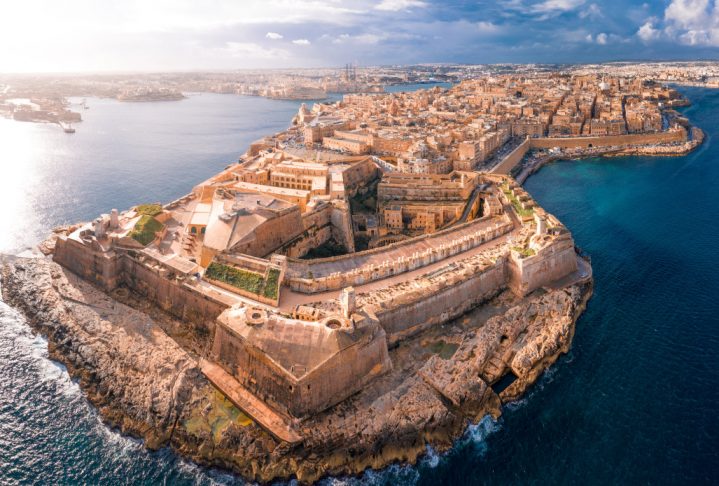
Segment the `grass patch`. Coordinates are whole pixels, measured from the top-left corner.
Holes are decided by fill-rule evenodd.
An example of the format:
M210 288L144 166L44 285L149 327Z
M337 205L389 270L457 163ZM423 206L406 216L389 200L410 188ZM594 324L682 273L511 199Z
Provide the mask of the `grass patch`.
M450 359L454 354L460 345L456 343L448 343L443 340L439 340L432 343L427 347L433 354L437 354L441 359L446 360Z
M205 277L219 281L240 289L275 300L279 297L279 285L280 271L274 268L270 268L267 275L267 280L263 275L216 262L212 262L208 267L205 273Z
M141 215L145 215L153 217L156 216L162 212L162 206L159 204L143 204L135 207L136 212Z
M524 258L529 257L535 255L535 250L529 248L517 247L512 247L512 249L516 251Z
M215 262L212 262L208 267L205 274L208 278L220 281L243 290L257 294L259 294L264 280L262 275Z
M278 297L279 287L279 283L280 271L274 268L271 268L268 273L267 279L263 291L263 295L271 299L276 300Z
M164 225L151 216L146 214L141 216L141 217L133 229L128 235L145 247L154 240L157 232L161 231L163 229Z

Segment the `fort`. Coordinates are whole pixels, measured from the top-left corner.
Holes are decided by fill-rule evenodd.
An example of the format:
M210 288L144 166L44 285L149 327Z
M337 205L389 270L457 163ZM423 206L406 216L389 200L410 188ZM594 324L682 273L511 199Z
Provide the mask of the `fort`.
M498 404L518 397L570 345L575 321L591 294L592 270L565 226L545 210L509 175L532 151L560 148L581 150L602 147L666 146L688 142L688 131L667 119L666 130L656 123L665 115L655 101L666 93L656 85L621 79L598 82L594 99L577 93L592 81L588 76L568 79L561 89L550 79L468 81L444 92L437 89L410 94L352 95L333 105L302 106L290 129L256 142L239 160L170 204L146 203L121 212L114 209L90 222L58 230L48 250L58 264L112 296L126 291L175 320L194 343L187 351L205 378L263 431L294 454L327 454L332 440L352 440L350 430L359 430L356 420L385 399L400 407L399 389L433 407L450 408L474 420L498 410ZM281 473L255 472L250 476L263 479L286 475L315 479L333 468L326 465L311 471L285 465ZM398 452L376 455L364 451L355 468L405 457ZM472 311L482 318L452 334L445 328ZM638 121L613 124L624 103L629 103ZM411 439L413 454L419 454L425 440ZM435 354L422 351L429 339L437 345Z

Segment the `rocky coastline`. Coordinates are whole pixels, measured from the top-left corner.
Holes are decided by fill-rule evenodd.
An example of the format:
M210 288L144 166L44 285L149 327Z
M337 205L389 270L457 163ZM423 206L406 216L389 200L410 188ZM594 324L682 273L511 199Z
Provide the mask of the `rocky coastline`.
M125 294L109 296L46 258L1 257L2 299L23 312L34 330L46 336L51 358L64 364L108 424L123 433L142 438L150 449L169 447L200 464L231 470L250 480L262 482L295 478L308 484L328 475L355 475L369 468L379 469L396 462L414 463L431 446L440 452L449 448L468 426L487 415L500 416L502 404L520 397L557 358L569 350L577 321L592 293L592 276L564 287L541 289L520 300L505 291L485 306L459 319L429 331L391 350L394 369L364 390L332 408L298 425L305 441L294 447L278 441L240 412L211 385L198 368L200 342L185 325ZM496 391L489 385L500 376L515 377L508 387Z

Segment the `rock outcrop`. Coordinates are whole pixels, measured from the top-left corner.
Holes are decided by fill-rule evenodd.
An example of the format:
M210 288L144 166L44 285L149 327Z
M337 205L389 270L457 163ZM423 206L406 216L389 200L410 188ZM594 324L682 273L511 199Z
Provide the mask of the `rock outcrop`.
M441 450L449 447L466 426L488 414L501 414L501 402L518 397L570 346L576 320L591 293L591 282L558 290L541 290L520 301L501 302L493 318L476 320L475 324L452 329L452 342L436 353L421 344L444 335L438 330L428 332L390 351L394 369L348 399L298 425L304 442L294 448L275 440L223 397L198 370L198 357L181 346L145 313L122 304L47 259L3 258L1 276L5 300L23 311L34 328L47 336L52 358L64 363L110 426L144 439L148 447L170 446L199 463L232 469L250 480L265 481L295 477L307 483L326 475L355 474L369 467L380 468L396 461L414 462L425 450L428 443ZM510 372L517 378L498 395L491 387ZM182 328L182 323L176 322L168 332Z

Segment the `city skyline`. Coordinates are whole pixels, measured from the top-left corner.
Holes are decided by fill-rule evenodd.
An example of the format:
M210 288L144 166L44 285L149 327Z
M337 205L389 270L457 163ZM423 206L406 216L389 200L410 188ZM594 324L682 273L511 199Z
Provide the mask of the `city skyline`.
M435 2L422 0L324 1L299 1L273 0L236 3L218 0L198 6L188 2L128 2L119 6L80 1L69 6L41 0L4 5L5 15L13 20L0 33L0 42L9 47L0 53L1 72L144 71L337 66L349 62L365 65L432 63L572 63L630 60L666 60L715 59L719 50L719 11L714 0L674 0L654 3L574 0L508 0L496 2Z

